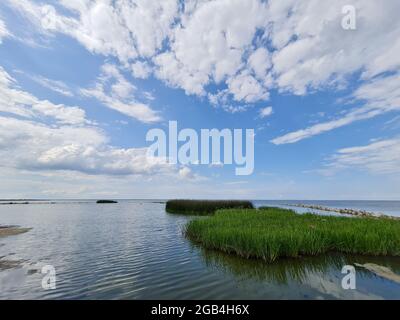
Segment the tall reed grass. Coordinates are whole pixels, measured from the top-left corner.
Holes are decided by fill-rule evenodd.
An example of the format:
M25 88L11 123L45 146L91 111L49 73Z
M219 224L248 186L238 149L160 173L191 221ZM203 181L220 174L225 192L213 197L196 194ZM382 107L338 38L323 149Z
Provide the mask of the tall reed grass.
M281 257L298 257L304 255L314 256L328 252L337 252L368 255L383 255L400 256L400 221L382 218L354 218L330 216L321 216L313 214L297 214L291 210L276 208L265 208L260 210L222 210L207 219L194 219L187 224L185 231L187 237L201 244L206 248L219 250L229 253L233 253L246 258L258 258L271 262Z
M169 200L166 204L166 211L170 213L175 213L193 215L207 215L215 213L218 209L235 209L233 208L242 209L253 209L253 204L249 201L225 200Z

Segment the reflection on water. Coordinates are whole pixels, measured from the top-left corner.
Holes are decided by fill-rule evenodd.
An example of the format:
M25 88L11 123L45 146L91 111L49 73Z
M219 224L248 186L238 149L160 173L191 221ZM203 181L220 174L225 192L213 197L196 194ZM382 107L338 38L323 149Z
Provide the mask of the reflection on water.
M281 259L273 263L267 263L261 260L253 259L244 259L236 256L213 250L208 250L198 247L204 259L207 266L219 269L224 272L233 274L237 277L249 279L255 279L259 281L264 281L281 285L288 285L290 282L295 281L300 284L305 283L310 274L323 273L327 273L334 269L340 270L345 265L351 265L369 263L382 264L390 268L395 272L400 273L400 259L396 258L381 257L349 256L335 253L313 257L289 258ZM374 274L363 269L357 269L357 272L365 278L375 278Z
M245 259L231 255L214 251L208 251L200 248L207 265L225 271L243 279L254 279L258 281L264 281L280 285L287 285L291 282L304 283L310 273L323 273L328 271L331 267L340 268L346 264L343 256L329 255L311 258L287 259L282 259L269 264L261 260L253 259Z
M284 287L294 288L297 286L303 287L303 297L309 297L306 292L318 291L320 295L314 296L314 298L375 299L400 299L400 285L378 277L372 273L361 268L357 268L356 273L356 278L358 281L358 286L357 290L343 290L341 286L341 280L344 275L341 272L343 266L368 263L372 263L386 266L396 273L400 273L400 259L392 257L378 257L347 255L335 253L312 257L290 258L286 258L278 260L273 263L267 263L261 260L255 259L245 259L240 257L217 251L204 249L197 245L195 245L201 253L206 265L211 268L230 274L243 281L249 281L249 280L276 286L275 290ZM379 291L381 295L373 293Z
M18 267L0 269L0 299L177 299L381 299L400 299L400 285L378 277L363 269L357 269L357 290L342 290L341 285L343 265L347 264L371 262L389 267L400 274L400 258L354 257L335 255L296 259L283 259L271 264L256 260L246 260L233 256L201 249L183 237L182 228L191 217L166 214L163 203L147 201L123 201L115 205L97 205L93 202L22 205L0 205L0 225L17 225L34 228L27 233L0 239L0 257L9 264L13 261L18 261ZM46 291L40 286L43 276L40 271L42 266L48 264L53 265L57 272L57 289Z

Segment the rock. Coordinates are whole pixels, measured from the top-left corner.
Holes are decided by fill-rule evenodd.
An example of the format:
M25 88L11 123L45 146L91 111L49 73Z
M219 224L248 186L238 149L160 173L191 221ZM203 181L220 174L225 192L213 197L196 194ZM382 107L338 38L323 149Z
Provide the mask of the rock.
M357 210L345 208L344 209L332 208L325 207L317 205L294 204L293 204L287 204L287 206L306 208L316 210L332 212L336 212L342 214L357 216L362 217L383 218L398 220L400 219L399 217L390 216L380 213L376 213L368 212L364 210Z

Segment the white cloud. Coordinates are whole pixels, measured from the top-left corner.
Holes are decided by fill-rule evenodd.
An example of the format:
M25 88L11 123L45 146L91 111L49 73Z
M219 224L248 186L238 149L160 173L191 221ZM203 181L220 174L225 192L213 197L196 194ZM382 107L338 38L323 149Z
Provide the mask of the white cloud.
M41 100L29 93L19 88L16 81L0 66L0 112L5 114L0 115L0 166L30 171L45 170L75 171L90 174L123 175L150 175L156 173L179 176L177 169L166 163L165 159L147 157L147 150L143 148L117 148L109 145L109 139L103 131L94 126L86 119L84 110L78 107L69 107L62 105L57 105L47 100ZM124 88L128 85L121 80L119 86L112 88L113 94L118 98L127 96L134 87ZM117 77L121 74L111 66L105 66L104 71L107 76L113 75Z
M193 179L194 177L193 173L190 168L186 167L183 167L183 168L179 170L179 176L184 179Z
M42 76L30 76L31 79L36 82L42 86L55 92L68 97L72 97L74 95L73 94L69 87L64 83L62 81L49 79Z
M43 32L59 32L73 37L90 51L95 53L114 56L125 62L140 56L146 57L154 55L161 46L164 39L169 35L178 7L178 0L153 1L141 0L124 0L116 1L106 0L102 1L84 0L61 0L59 4L66 8L68 15L61 15L52 5L41 5L25 0L7 0L11 5L23 14Z
M145 148L134 148L122 149L107 145L108 139L103 132L94 127L73 127L67 126L53 127L33 122L11 118L0 117L0 143L1 165L4 166L35 171L36 170L59 170L76 171L91 174L126 175L139 174L150 175L156 173L172 173L173 169L164 159L147 157Z
M268 71L272 66L270 55L267 49L261 47L257 49L249 56L248 60L248 64L251 69L254 73L258 79L263 80L267 77Z
M379 73L390 70L400 65L400 59L396 51L400 35L400 23L395 14L400 10L400 3L395 0L386 1L384 6L372 0L365 1L359 0L348 1L344 0L337 1L333 4L322 1L313 0L305 2L288 0L270 2L270 8L272 27L271 39L274 46L278 49L273 55L274 71L279 88L300 94L305 94L309 88L318 89L327 85L340 83L349 75L359 70L365 70L365 77L371 77ZM357 29L352 31L345 30L341 27L342 13L342 6L351 4L356 7Z
M133 174L144 174L149 175L162 172L164 168L165 173L171 169L164 159L158 158L147 158L147 148L137 149L132 148L128 149L123 149L108 147L84 146L77 144L69 144L71 145L57 146L52 148L42 153L37 160L38 166L43 166L48 169L71 170L94 174L130 175Z
M0 111L30 118L48 117L53 118L58 122L64 124L80 125L86 122L84 110L78 107L71 107L60 104L54 104L46 100L41 100L29 93L18 88L16 81L0 66Z
M105 64L102 68L102 72L93 88L81 90L82 94L89 97L93 97L101 101L104 105L121 113L145 123L150 123L160 121L161 119L157 112L153 110L146 104L137 101L133 94L136 90L136 87L127 80L115 65Z
M371 118L381 114L381 110L365 110L366 112L363 112L364 110L358 110L351 112L341 118L334 120L317 124L307 128L292 132L276 138L272 139L271 142L277 145L283 144L294 143L331 130L353 123L355 121L363 120Z
M373 109L379 109L385 111L400 110L400 72L387 76L376 77L360 86L353 94L353 98L360 101L364 101L366 103L366 107Z
M184 89L186 93L191 94L204 95L206 86L211 83L219 84L224 81L229 87L229 92L237 100L243 99L248 102L267 98L266 89L255 79L245 71L240 75L235 76L240 70L246 67L243 58L246 52L252 50L251 46L257 29L265 26L267 22L266 17L266 5L256 0L247 1L233 0L214 1L200 2L181 13L181 25L175 27L169 50L155 57L154 61L157 67L156 74L159 78L165 81L172 86ZM265 63L265 57L261 57L262 51L252 59L252 66L256 68L256 63ZM260 71L266 68L260 65Z
M272 87L300 95L329 86L340 88L346 81L346 77L357 71L365 70L363 77L367 79L379 73L392 70L400 65L398 50L400 35L400 23L396 22L395 27L391 21L398 21L395 16L400 8L399 2L390 0L383 9L380 4L374 1L351 1L357 9L358 29L353 32L346 31L341 27L342 8L348 1L337 1L334 5L314 0L303 3L293 0L271 1L265 6L259 1L240 2L219 0L199 3L181 14L182 24L175 28L170 49L153 59L158 67L156 75L172 86L182 88L189 94L204 95L207 85L224 82L228 87L228 93L236 100L251 102L266 100L268 92ZM264 32L263 39L269 38L272 42L273 53L268 52L262 41L254 42L257 37L257 30ZM193 33L202 36L193 37Z
M2 39L7 37L11 35L10 34L6 26L5 22L1 19L0 20L0 44L2 43Z
M259 114L260 118L264 118L268 117L273 114L273 108L271 107L266 107L261 109L260 108Z
M184 180L188 182L196 182L196 183L208 180L206 177L199 175L193 172L189 167L185 166L178 171L178 175L179 179Z
M271 142L278 145L281 144L294 143L299 141L328 131L345 126L357 121L369 119L390 111L400 110L400 74L398 73L390 76L375 78L359 87L353 94L352 97L355 101L359 101L363 103L362 107L354 109L343 116L337 119L313 125L305 129L303 129L289 133L271 140Z
M151 68L149 66L146 62L142 62L138 61L131 65L132 73L135 78L140 78L145 79L149 76L151 72Z
M234 101L243 101L247 103L251 103L256 102L262 100L268 100L269 96L268 90L264 87L251 75L244 71L237 75L227 80L229 92L233 97Z
M379 74L400 71L400 20L396 18L400 8L399 0L386 0L384 6L375 0L337 0L334 4L317 0L302 2L291 0L272 1L250 0L246 1L236 0L186 1L182 4L177 0L151 1L144 0L60 1L65 10L60 10L48 5L39 5L27 0L8 0L11 5L22 13L44 33L62 33L73 37L91 52L118 58L122 65L138 78L145 78L152 74L170 86L183 89L186 93L208 97L211 103L229 111L243 109L242 105L268 100L270 89L301 95L327 88L336 90L345 87L350 76L362 74L358 81L374 82ZM294 132L275 142L280 143L293 142L381 113L365 109L358 112L352 111L343 118ZM342 29L342 6L351 4L356 7L357 29L350 31ZM113 108L137 118L146 118L146 105L135 103L137 110L142 110L139 115L132 112L126 103L113 103Z
M342 81L344 76L364 68L366 78L400 66L400 59L398 54L400 25L396 14L400 8L398 0L387 0L384 7L372 0L337 0L334 5L316 0L311 0L304 3L293 0L271 1L250 0L245 2L237 0L188 1L180 8L177 0L167 0L156 2L141 0L98 1L86 0L64 0L60 2L68 11L63 15L50 5L38 5L26 0L7 0L12 6L22 12L41 29L47 32L62 32L80 41L89 51L117 57L124 62L140 57L149 58L156 56L159 76L167 82L183 88L188 92L197 94L211 81L218 83L234 75L247 65L259 79L265 78L267 70L272 67L279 88L302 94L306 92L308 87L317 88L333 82ZM342 6L353 4L357 8L358 29L354 32L349 32L341 28ZM265 48L265 41L268 37L272 41L273 55ZM169 48L158 57L164 40L170 41ZM176 70L175 75L163 69L173 62ZM187 85L184 78L189 78L193 85Z
M322 169L322 173L333 174L339 170L350 169L354 169L365 170L374 174L400 174L400 138L394 138L392 139L382 140L370 143L370 145L346 148L338 150L336 154L332 156L326 168Z

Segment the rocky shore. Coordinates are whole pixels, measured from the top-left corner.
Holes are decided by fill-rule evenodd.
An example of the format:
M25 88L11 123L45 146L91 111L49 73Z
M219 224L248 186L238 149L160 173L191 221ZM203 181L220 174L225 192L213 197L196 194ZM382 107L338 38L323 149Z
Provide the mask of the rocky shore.
M363 217L385 218L398 220L400 219L399 217L395 217L383 214L384 213L377 213L369 212L362 210L351 209L345 208L343 209L326 207L318 205L298 204L286 204L287 206L304 208L323 211L332 212L349 215Z

